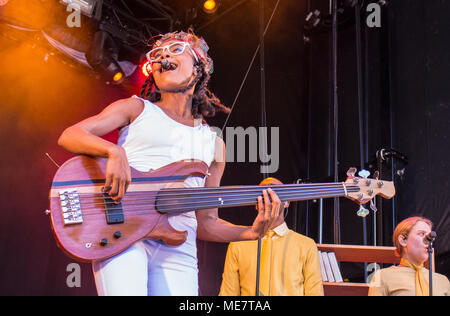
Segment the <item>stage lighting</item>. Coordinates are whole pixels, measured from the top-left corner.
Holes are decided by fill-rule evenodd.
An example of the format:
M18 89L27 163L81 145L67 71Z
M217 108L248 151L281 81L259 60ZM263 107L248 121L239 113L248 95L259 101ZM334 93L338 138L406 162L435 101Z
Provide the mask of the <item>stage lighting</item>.
M71 4L79 6L82 13L89 17L92 17L95 9L98 2L98 0L61 0L59 1L66 5L71 5Z
M318 10L313 11L309 12L305 20L304 29L307 30L311 30L318 26L321 21L321 12Z
M218 6L216 2L217 1L211 0L206 0L203 5L203 9L206 13L211 14L215 12L216 12Z
M113 81L116 83L117 83L121 82L124 76L122 72L121 73L120 71L116 73L113 77Z
M119 84L125 79L124 72L119 64L117 60L118 52L118 48L112 38L107 32L103 31L98 31L95 35L91 46L89 50L86 54L87 60L91 67L106 77L107 82L111 81L116 84Z
M152 71L150 62L148 61L146 61L142 67L142 72L147 78L151 73Z
M0 6L3 6L7 4L9 0L0 0Z
M92 65L95 69L105 77L107 83L111 83L111 79L113 84L118 84L122 83L125 78L124 73L118 62L109 55L107 54L96 64Z

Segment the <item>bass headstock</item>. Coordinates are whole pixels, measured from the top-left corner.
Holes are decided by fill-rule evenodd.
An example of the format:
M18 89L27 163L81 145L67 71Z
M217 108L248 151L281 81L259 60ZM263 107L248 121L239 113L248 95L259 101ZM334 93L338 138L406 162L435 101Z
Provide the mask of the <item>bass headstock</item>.
M347 173L348 179L344 182L348 190L347 197L352 200L359 204L365 204L371 201L375 196L379 195L386 199L391 199L395 194L395 187L393 181L386 181L378 179L378 172L375 172L373 179L368 177L368 172L364 170L359 172L360 177L356 176L356 168L350 168ZM353 190L349 190L350 187Z

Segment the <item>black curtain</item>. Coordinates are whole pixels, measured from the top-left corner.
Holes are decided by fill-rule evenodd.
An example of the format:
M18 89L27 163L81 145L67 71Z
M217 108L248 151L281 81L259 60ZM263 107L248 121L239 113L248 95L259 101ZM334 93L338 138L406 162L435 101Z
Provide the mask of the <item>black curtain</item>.
M436 241L437 271L449 275L450 271L450 202L448 194L450 189L448 177L450 148L448 138L450 134L450 93L447 83L450 77L450 44L448 40L450 1L409 1L393 1L390 19L391 31L391 96L393 112L393 145L410 157L403 181L398 186L398 220L413 215L421 215L431 219L438 236Z

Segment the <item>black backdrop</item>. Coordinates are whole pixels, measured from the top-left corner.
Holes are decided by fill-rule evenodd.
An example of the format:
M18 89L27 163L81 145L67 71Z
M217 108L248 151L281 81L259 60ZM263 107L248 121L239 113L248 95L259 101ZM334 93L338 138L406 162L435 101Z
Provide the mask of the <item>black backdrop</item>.
M2 114L0 118L2 153L0 195L1 199L0 224L0 294L17 295L96 295L90 265L82 264L82 288L70 288L66 286L67 266L72 261L57 248L44 212L48 205L48 190L56 167L44 154L48 153L59 163L72 156L57 146L57 138L64 128L99 111L114 100L128 96L134 92L118 87L105 85L89 75L87 71L62 63L58 56L47 55L46 48L35 44L36 38L22 38L18 41L2 36L0 40L0 90ZM367 170L377 150L392 147L407 155L409 162L406 166L399 162L385 164L383 176L390 181L393 171L406 167L404 177L395 176L397 195L394 201L383 201L383 244L390 245L393 226L405 217L421 214L432 219L439 237L436 246L437 271L449 275L449 245L448 156L449 114L450 94L447 83L450 71L450 59L448 38L450 1L396 0L382 10L382 28L363 29L364 103L364 162ZM300 179L314 181L328 180L334 172L330 145L332 121L330 102L330 29L325 27L311 34L309 46L303 42L303 22L309 9L326 8L327 1L281 1L266 37L267 126L280 127L280 167L273 176L288 184ZM257 1L248 1L200 31L210 45L216 65L210 88L228 105L232 104L258 42L258 20ZM360 158L354 21L350 13L339 27L339 174L341 180L350 166L360 167ZM219 288L227 244L199 242L200 295L216 295ZM251 71L227 126L260 126L260 86L258 61ZM303 202L291 204L287 219L290 227L318 241L318 203ZM344 199L340 202L341 216L341 244L363 244L363 222L356 214L358 206ZM223 185L259 183L262 179L259 163L233 163L228 164L222 181ZM221 217L237 224L250 225L255 215L253 207L220 210ZM333 243L333 202L325 200L324 208L323 243ZM362 266L352 265L344 268L344 277L360 281L363 275ZM373 212L366 218L368 244L373 244ZM210 121L211 125L222 127L226 116L220 115ZM266 1L266 22L277 1Z

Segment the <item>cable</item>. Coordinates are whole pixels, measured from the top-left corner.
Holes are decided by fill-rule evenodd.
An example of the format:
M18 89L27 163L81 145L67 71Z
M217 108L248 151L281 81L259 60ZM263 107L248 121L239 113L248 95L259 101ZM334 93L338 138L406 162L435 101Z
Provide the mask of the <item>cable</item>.
M236 104L238 98L241 92L249 73L253 65L255 59L258 53L261 46L261 44L259 44L254 53L252 59L248 68L246 72L239 88L236 96L231 107L230 112L227 116L227 117L223 126L221 130L222 130L222 135L230 116ZM273 17L278 7L280 0L278 0L275 6L264 31L264 36L263 34L264 37L271 23Z

